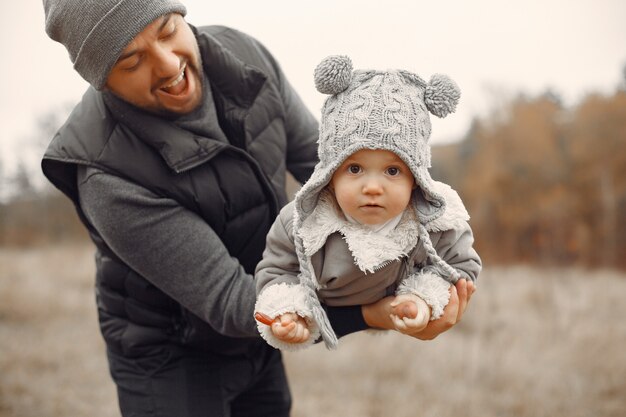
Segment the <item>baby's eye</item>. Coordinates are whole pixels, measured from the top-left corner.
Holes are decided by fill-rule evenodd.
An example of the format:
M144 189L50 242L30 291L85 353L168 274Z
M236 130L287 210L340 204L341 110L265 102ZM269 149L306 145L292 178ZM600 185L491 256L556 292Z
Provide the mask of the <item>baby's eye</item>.
M390 167L387 169L387 173L391 176L396 176L400 174L400 169L396 167Z
M357 174L361 172L361 167L358 165L353 164L348 167L348 172L352 174Z

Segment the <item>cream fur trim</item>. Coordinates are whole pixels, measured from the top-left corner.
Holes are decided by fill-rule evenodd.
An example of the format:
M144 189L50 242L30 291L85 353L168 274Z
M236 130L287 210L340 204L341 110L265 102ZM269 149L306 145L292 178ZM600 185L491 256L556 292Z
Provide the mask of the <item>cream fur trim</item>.
M305 292L300 285L293 285L283 283L268 286L264 289L259 296L255 305L255 312L263 313L273 319L285 313L295 313L304 318L307 322L309 328L310 334L309 338L306 342L297 344L287 343L275 337L271 330L270 326L257 321L257 328L262 337L272 346L278 349L290 351L294 351L301 350L313 344L320 336L320 329L316 322L313 320L311 311L306 300Z
M399 286L396 293L397 295L406 294L413 294L423 299L431 308L431 320L435 320L442 316L444 308L448 304L450 296L449 289L450 283L445 280L438 275L431 272L423 272L411 275L402 281Z
M320 195L317 206L311 215L305 219L298 233L303 241L305 254L310 257L322 247L330 234L338 232L342 234L355 261L360 270L364 272L373 272L385 263L396 260L407 255L410 250L416 246L418 239L417 223L414 212L410 210L404 212L398 225L386 235L381 235L358 224L351 223L340 213L332 195L325 189Z
M455 229L460 229L465 227L465 222L469 221L470 217L458 193L445 183L433 181L434 190L440 194L444 199L446 203L446 208L443 214L439 217L425 224L426 229L430 232L440 232Z

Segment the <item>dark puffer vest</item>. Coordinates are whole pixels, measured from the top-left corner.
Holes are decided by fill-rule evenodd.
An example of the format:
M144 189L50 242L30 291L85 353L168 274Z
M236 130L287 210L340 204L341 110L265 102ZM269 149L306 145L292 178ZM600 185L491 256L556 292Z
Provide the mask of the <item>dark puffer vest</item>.
M253 274L265 245L265 237L280 208L286 203L285 186L286 158L290 137L307 138L309 155L298 155L302 162L293 174L302 182L311 174L315 158L316 123L302 123L294 127L285 123L289 109L284 97L288 86L272 56L256 40L231 29L213 26L195 29L206 75L210 82L221 128L229 139L230 144L195 135L157 117L146 114L130 118L102 93L90 88L51 143L42 162L42 168L47 178L73 201L98 250L96 290L101 331L110 349L126 355L139 355L163 343L174 343L229 354L245 352L251 344L262 343L260 338L232 338L221 335L127 266L113 252L89 223L80 207L77 188L77 164L91 166L141 185L157 195L173 199L203 218L219 236L231 255L238 259L248 274Z

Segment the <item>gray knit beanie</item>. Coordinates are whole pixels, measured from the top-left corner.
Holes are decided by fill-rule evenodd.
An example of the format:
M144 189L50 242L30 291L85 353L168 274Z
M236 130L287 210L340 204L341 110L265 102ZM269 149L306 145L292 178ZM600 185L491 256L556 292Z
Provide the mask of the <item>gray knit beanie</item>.
M187 10L181 2L170 0L43 0L46 31L50 38L65 46L76 71L87 81L98 89L102 89L110 71L126 46L148 25L160 16L173 12L185 15Z
M430 113L442 118L455 111L460 95L460 90L454 81L444 75L434 75L428 83L415 74L404 70L353 70L351 60L345 56L331 56L324 59L317 67L314 74L316 89L325 94L330 94L322 108L318 146L319 161L310 179L302 187L295 197L294 230L296 250L300 261L300 282L306 292L315 321L319 324L322 336L327 347L336 347L337 339L315 293L317 284L310 261L304 256L303 243L297 232L306 218L313 212L321 191L330 181L334 172L348 156L362 149L378 149L391 151L400 157L413 173L417 186L412 197L412 205L417 214L420 239L433 267L446 279L455 282L459 276L457 271L440 258L433 246L425 225L441 216L445 210L446 202L443 196L439 194L428 171L431 161L430 147L428 143L431 132Z

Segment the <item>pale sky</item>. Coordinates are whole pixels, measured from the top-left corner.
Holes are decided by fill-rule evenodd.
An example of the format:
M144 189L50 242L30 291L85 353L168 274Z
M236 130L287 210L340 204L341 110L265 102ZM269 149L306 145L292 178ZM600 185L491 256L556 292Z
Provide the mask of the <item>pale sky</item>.
M484 115L505 97L521 92L537 94L549 88L561 95L567 105L574 104L588 92L612 93L622 78L622 69L626 64L626 0L531 0L511 2L499 0L460 1L336 0L297 1L291 0L254 0L230 1L182 0L188 10L187 20L194 25L219 24L231 26L254 36L266 45L279 61L288 77L314 115L318 117L324 97L315 90L312 78L313 69L326 55L343 54L350 56L356 68L400 68L414 71L427 81L433 73L446 73L460 85L462 96L456 113L433 123L432 143L444 143L460 139L467 130L473 117ZM3 123L0 135L0 156L5 176L9 173L18 157L37 165L42 150L30 144L37 131L37 118L53 109L77 103L88 84L73 70L65 48L50 40L45 33L43 6L40 0L4 1L0 5L0 49L3 63L0 67L0 78L3 82L0 104Z

